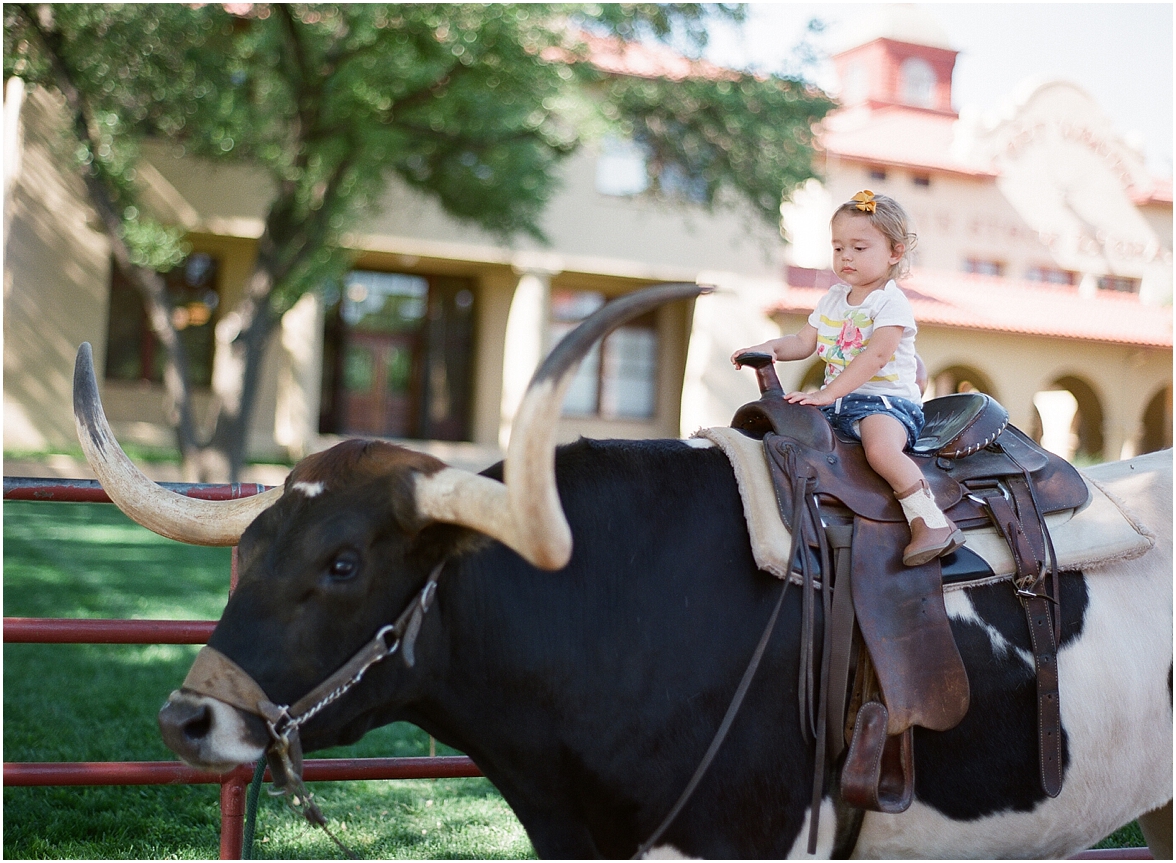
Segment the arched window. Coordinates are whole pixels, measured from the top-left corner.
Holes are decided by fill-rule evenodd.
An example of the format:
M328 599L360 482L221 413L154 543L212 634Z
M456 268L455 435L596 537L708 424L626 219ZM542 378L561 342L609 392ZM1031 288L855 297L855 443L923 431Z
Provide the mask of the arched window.
M918 107L934 107L935 89L937 82L935 73L930 64L921 58L912 57L905 60L901 66L901 95L904 103Z

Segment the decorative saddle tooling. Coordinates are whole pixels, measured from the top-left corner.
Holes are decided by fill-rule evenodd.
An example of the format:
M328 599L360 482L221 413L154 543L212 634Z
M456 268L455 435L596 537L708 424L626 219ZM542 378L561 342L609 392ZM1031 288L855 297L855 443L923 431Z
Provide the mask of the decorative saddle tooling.
M819 685L813 680L814 646L808 646L809 672L800 674L802 722L835 765L845 751L840 784L842 798L852 806L887 812L903 812L913 799L913 725L944 731L957 725L968 709L968 683L943 604L944 574L940 560L906 568L900 559L910 531L890 486L870 469L859 442L840 439L817 408L786 403L769 356L744 354L739 362L756 367L762 398L737 410L730 429L710 429L697 433L721 447L731 459L742 492L758 566L780 577L796 577L821 590L825 621ZM1062 777L1057 665L1059 569L1141 554L1155 541L1107 496L1062 459L1043 450L1009 423L1006 410L988 396L973 392L931 400L924 405L925 431L910 452L944 512L965 532L966 546L942 560L949 570L970 570L978 579L1009 578L1026 611L1037 674L1039 752L1043 790L1052 797L1060 793ZM813 590L805 590L804 638L813 639ZM814 779L814 814L820 798L821 767ZM765 464L772 481L769 492L762 478ZM817 833L811 824L810 849ZM1107 537L1105 546L1091 537Z

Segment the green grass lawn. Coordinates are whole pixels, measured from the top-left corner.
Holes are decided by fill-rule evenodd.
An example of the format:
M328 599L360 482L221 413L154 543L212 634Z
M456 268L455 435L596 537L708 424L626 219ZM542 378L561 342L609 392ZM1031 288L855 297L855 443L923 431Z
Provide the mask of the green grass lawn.
M227 596L229 550L181 545L134 526L113 506L22 502L4 503L4 616L216 619ZM161 704L184 677L198 647L162 645L4 645L4 761L86 761L173 760L158 734L155 717ZM219 852L218 785L176 786L4 788L3 855L7 858L137 859L216 858ZM533 858L534 852L521 826L492 786L484 779L310 783L320 805L342 840L364 858ZM253 854L256 858L316 859L340 857L330 840L263 794ZM401 723L373 731L357 744L318 753L314 757L408 756L428 754L428 737L413 726ZM1133 822L1096 847L1128 847L1146 844ZM454 754L439 744L437 754Z
M227 596L230 551L187 546L163 539L133 525L114 506L10 502L4 504L4 616L205 619L218 618ZM159 738L154 716L185 675L198 647L166 645L55 645L13 644L4 646L4 761L54 761L175 760ZM184 786L4 788L4 858L141 859L216 858L219 853L218 785ZM486 779L320 782L309 784L340 839L364 858L530 858L535 855L520 824ZM340 854L328 838L263 793L253 857L297 859L339 858ZM428 736L411 725L400 723L373 731L356 745L315 753L315 757L409 756L429 754ZM439 744L437 754L455 754Z

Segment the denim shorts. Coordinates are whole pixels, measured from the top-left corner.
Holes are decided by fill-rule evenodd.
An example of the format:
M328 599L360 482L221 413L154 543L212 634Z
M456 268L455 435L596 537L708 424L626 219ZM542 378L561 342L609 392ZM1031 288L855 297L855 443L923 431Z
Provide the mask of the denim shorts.
M852 393L820 409L833 427L840 434L853 440L860 440L859 423L864 417L874 414L885 414L893 417L903 424L907 432L907 448L914 445L924 425L924 415L920 405L912 401L898 397Z

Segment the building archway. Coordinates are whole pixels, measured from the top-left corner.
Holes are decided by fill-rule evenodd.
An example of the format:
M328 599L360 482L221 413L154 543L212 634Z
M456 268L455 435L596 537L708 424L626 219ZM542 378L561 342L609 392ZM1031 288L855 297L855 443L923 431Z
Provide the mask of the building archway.
M1167 385L1154 395L1145 408L1142 418L1138 453L1144 454L1173 446L1173 389L1171 385Z
M1031 434L1044 448L1067 459L1090 463L1102 460L1104 455L1104 417L1101 402L1091 385L1076 376L1061 376L1045 389L1038 392L1033 396L1034 420Z
M953 365L931 375L925 395L925 400L957 393L980 392L987 394L999 401L999 397L992 381L986 374L973 367L961 365Z

